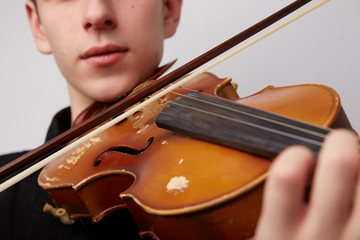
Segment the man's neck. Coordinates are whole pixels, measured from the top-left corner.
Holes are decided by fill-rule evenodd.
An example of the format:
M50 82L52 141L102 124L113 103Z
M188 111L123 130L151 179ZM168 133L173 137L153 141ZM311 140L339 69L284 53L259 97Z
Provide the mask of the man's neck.
M79 114L92 104L95 102L91 99L83 96L79 94L77 94L77 92L69 83L68 85L68 89L70 101L71 117L72 124Z

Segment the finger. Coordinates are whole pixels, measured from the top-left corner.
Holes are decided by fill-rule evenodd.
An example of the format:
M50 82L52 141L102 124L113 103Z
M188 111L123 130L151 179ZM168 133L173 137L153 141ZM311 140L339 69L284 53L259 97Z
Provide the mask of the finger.
M353 205L350 217L349 218L342 239L346 240L359 239L360 239L360 230L359 226L360 220L360 177L358 174L357 179L357 184L355 188L355 197L353 201ZM353 147L354 151L348 154L353 154L353 158L360 162L360 146L358 138L356 137L353 142L354 148Z
M360 230L359 226L360 220L360 183L358 183L354 205L351 215L348 221L342 237L341 239L346 240L360 239ZM358 156L359 160L360 162L360 156Z
M323 146L319 154L318 162L314 178L314 182L310 200L309 213L306 220L306 232L310 234L315 239L321 235L322 239L337 239L343 228L349 213L349 207L353 199L354 189L359 169L359 163L358 159L354 158L354 154L357 154L358 149L356 143L358 141L356 137L352 132L345 130L334 130L325 140ZM321 234L327 234L325 236Z
M300 218L301 218L304 207L303 199L307 183L308 177L312 170L314 165L314 158L310 150L304 147L296 146L287 149L277 157L271 168L270 173L265 188L263 208L257 232L258 239L289 239L288 237L293 235Z

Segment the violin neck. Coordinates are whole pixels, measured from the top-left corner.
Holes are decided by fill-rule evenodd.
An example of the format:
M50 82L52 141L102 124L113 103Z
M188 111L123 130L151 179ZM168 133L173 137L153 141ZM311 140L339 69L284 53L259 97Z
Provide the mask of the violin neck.
M158 127L167 129L199 139L233 148L253 154L268 158L273 158L288 146L293 145L303 145L308 147L313 151L316 156L329 129L323 128L303 122L278 115L229 101L228 100L198 93L191 93L177 98L168 104L159 115L156 121Z

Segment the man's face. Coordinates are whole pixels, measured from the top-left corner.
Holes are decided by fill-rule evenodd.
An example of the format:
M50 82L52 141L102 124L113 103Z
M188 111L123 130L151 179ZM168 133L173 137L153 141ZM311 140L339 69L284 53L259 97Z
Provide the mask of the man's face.
M165 19L167 8L163 0L75 0L71 1L57 0L38 0L37 3L40 21L39 28L43 34L45 41L37 47L41 52L53 54L60 70L69 83L70 96L74 94L76 98L86 98L95 101L111 101L122 95L153 74L161 60L163 48L163 38L167 37Z

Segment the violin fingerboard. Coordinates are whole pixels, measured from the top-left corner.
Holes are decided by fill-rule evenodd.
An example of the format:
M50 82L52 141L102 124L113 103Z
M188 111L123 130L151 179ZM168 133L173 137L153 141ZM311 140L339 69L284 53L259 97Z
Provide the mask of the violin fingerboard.
M156 119L156 123L158 127L174 131L198 139L233 148L253 154L268 158L273 158L288 146L298 144L304 145L308 147L317 155L325 136L329 130L299 121L264 111L216 97L211 96L198 93L191 93L177 98L166 106Z

